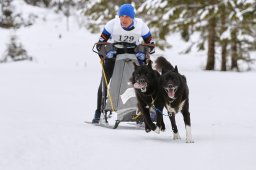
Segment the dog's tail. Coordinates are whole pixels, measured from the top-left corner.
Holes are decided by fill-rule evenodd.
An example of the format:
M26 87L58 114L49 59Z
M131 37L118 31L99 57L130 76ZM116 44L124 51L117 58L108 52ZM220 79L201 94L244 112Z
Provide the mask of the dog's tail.
M156 70L162 73L162 74L168 71L174 71L175 69L171 63L164 58L164 57L161 56L159 57L155 60L155 64L157 64L155 66Z

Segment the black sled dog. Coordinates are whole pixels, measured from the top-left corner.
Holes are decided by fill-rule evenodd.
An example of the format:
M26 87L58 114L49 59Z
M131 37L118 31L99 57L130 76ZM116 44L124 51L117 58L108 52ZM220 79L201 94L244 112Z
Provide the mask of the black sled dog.
M170 62L169 62L163 57L158 57L155 62L156 63L155 67L161 74L160 80L160 84L164 91L163 95L165 102L165 106L168 112L169 117L171 122L173 133L173 138L176 139L180 139L180 135L179 135L175 119L175 114L179 112L181 112L183 116L186 130L186 142L189 143L193 143L193 141L191 131L191 124L189 108L189 89L187 85L186 78L185 76L180 74L178 70L177 66L173 67Z
M160 130L164 131L165 129L165 124L164 126L162 111L165 105L165 103L163 99L162 94L159 90L161 90L161 88L159 82L160 74L155 70L153 70L152 65L152 61L150 60L149 59L147 65L145 65L139 66L134 63L134 67L135 69L130 80L133 85L137 99L138 103L137 104L139 110L142 114L144 118L145 128L145 132L155 131L156 133L160 133ZM155 110L156 114L156 124L154 124L150 116L150 111L151 109Z

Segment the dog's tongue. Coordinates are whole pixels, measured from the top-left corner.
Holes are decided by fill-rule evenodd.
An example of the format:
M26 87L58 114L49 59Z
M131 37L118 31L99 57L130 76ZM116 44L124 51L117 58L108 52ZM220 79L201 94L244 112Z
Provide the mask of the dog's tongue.
M169 99L170 98L174 98L175 94L174 90L173 89L169 89L168 92Z
M139 89L141 89L145 87L145 83L135 83L134 86L134 88Z

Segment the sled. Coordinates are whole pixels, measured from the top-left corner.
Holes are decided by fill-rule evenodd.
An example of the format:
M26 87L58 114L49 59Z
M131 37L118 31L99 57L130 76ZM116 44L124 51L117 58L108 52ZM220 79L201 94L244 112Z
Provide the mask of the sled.
M137 105L137 101L134 89L131 83L129 83L129 79L130 79L134 70L134 66L133 63L139 64L135 54L125 53L117 54L114 68L112 76L108 83L108 87L109 93L107 98L105 101L104 97L107 92L103 90L101 122L103 119L104 123L109 123L109 120L115 118L113 129L116 129L121 122L135 122L139 124L143 121L142 116L138 112ZM94 52L100 55L104 56L109 49L107 48L123 48L126 52L129 47L132 48L138 48L135 44L126 43L122 42L112 43L96 43L93 48ZM104 49L102 46L100 52L94 50L94 49L97 44L103 45Z

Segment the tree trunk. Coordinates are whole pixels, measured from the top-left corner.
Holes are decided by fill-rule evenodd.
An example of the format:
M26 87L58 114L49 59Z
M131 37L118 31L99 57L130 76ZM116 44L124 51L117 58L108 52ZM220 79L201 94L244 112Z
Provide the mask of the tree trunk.
M227 71L227 46L228 42L227 39L223 39L222 41L221 39L221 71ZM221 33L223 33L226 29L227 27L225 26L226 22L226 8L224 3L221 7Z
M235 28L233 31L232 29L231 36L231 54L232 52L231 57L231 70L235 70L239 71L237 60L238 60L238 56L237 45L237 31Z
M213 17L209 19L208 24L208 54L206 68L204 69L209 70L214 70L215 64L215 48L216 32L215 28L216 24L216 19L217 18Z
M226 65L227 61L227 43L228 45L227 40L223 40L221 47L221 71L227 71L227 63Z

